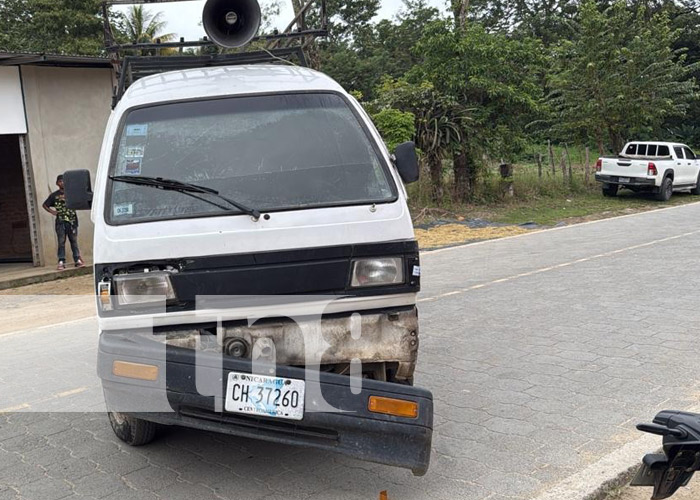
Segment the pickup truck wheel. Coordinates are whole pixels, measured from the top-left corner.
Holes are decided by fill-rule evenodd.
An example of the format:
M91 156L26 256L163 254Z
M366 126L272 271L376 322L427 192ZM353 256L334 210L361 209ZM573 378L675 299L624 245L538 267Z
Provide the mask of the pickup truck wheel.
M690 193L693 195L700 195L700 174L699 174L697 179L695 187L692 189L691 189Z
M150 443L154 439L158 427L156 423L151 422L137 418L118 412L108 412L109 421L114 432L117 437L124 442L132 446L140 446Z
M657 200L662 201L669 201L672 195L673 191L673 183L671 177L666 177L663 181L658 193L656 195Z
M606 197L613 197L617 196L619 186L615 184L604 184L602 190L603 195Z

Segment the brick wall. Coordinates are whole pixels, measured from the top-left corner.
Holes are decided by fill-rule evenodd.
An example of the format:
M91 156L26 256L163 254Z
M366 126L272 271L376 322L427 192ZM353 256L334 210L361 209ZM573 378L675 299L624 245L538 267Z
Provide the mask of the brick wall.
M19 138L15 135L0 135L0 261L32 261L32 253L24 184L19 146Z

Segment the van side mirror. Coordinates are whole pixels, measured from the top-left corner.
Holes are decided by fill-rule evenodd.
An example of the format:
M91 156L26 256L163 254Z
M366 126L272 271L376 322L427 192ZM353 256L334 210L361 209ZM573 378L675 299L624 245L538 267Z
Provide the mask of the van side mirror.
M395 159L395 163L401 178L405 184L409 184L418 181L420 172L419 165L414 142L410 141L398 145L394 153Z
M67 208L77 210L87 210L91 209L93 197L90 174L89 170L68 170L63 175L65 198Z

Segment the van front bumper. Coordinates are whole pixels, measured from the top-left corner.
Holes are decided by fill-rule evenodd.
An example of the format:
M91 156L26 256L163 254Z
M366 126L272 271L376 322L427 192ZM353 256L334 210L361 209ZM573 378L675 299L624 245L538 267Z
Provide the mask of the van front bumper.
M251 360L234 358L216 353L204 353L184 348L168 346L156 341L135 340L131 334L111 332L100 334L98 361L98 372L102 382L108 408L165 425L174 425L275 442L287 445L299 445L341 453L359 459L410 469L416 475L424 475L429 466L433 420L433 404L431 391L400 384L363 379L360 394L352 394L349 376L312 371L297 367L277 366L275 376L307 381L305 385L319 387L325 403L340 411L327 411L307 390L303 420L298 421L252 416L222 411L224 387L229 372L252 373ZM418 404L418 416L414 419L370 412L367 405L370 395L412 401ZM113 375L113 368L115 360L158 366L158 379L153 381L139 380ZM198 380L214 381L214 390L207 395L201 394L202 385Z

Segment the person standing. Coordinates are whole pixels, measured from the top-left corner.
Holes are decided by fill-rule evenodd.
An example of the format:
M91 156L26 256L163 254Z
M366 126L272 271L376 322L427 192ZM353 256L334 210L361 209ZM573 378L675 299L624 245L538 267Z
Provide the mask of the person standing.
M57 270L65 270L65 250L66 238L69 240L73 256L75 267L84 267L84 263L81 257L78 242L78 219L76 211L66 207L64 190L63 175L59 175L56 180L56 184L59 189L51 194L42 205L45 210L56 217L55 222L55 229L57 236L58 248L57 252L58 260Z

